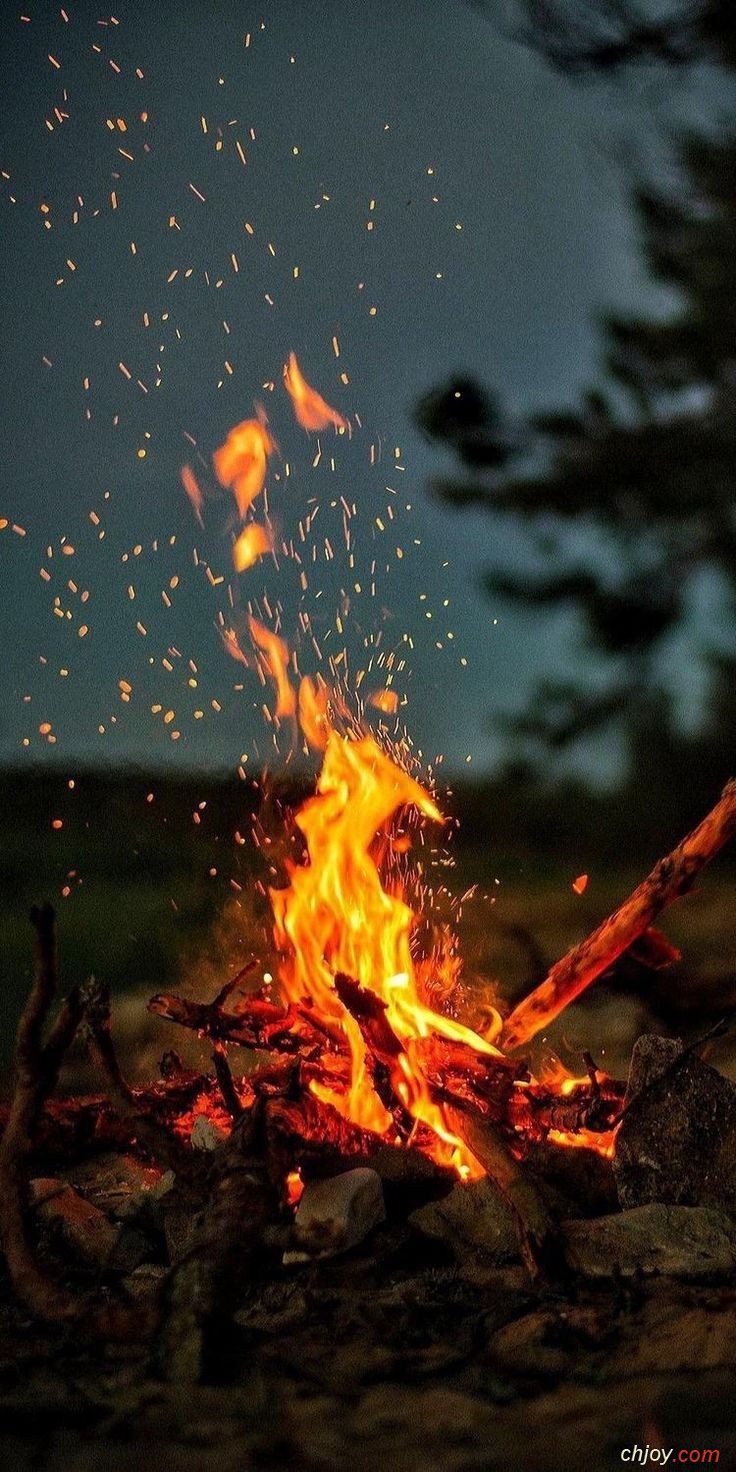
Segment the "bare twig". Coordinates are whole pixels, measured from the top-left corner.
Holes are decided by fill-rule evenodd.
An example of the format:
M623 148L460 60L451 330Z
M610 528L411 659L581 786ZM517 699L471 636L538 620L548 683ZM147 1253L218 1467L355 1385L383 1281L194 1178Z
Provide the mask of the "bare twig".
M244 1108L236 1089L232 1074L224 1047L219 1044L213 1048L212 1057L216 1075L223 1101L234 1122L243 1114Z
M157 1161L161 1161L183 1178L190 1179L201 1171L201 1163L194 1154L142 1105L122 1075L110 1030L110 1004L108 987L94 978L90 978L83 989L82 1000L89 1051L104 1080L109 1097L118 1113L133 1123L136 1135Z
M164 994L153 997L147 1006L149 1011L209 1038L213 1042L231 1042L244 1047L294 1053L304 1047L323 1043L323 1037L306 1019L306 1009L279 1006L257 995L243 1000L234 1012L225 1011L225 1004L233 988L233 983L229 983L211 1003L201 1003L173 995Z
M78 1005L71 1001L63 1011L45 1047L42 1034L57 990L57 969L55 915L50 904L31 911L36 940L35 979L18 1023L15 1051L15 1088L6 1125L0 1145L0 1232L8 1270L18 1298L32 1314L51 1323L64 1323L79 1313L77 1299L53 1283L37 1259L26 1229L27 1191L27 1163L33 1148L34 1134L44 1102L54 1089L63 1053L62 1043L70 1042L79 1019Z
M736 779L726 785L719 801L701 823L669 855L662 859L628 899L589 936L553 966L544 981L512 1011L504 1026L500 1044L507 1050L523 1045L550 1022L636 940L668 904L691 889L698 873L736 832Z

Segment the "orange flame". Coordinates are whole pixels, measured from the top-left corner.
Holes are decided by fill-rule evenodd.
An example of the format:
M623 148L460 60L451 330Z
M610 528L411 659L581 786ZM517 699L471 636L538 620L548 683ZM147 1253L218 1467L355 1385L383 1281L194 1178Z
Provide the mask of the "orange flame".
M296 419L305 430L320 430L332 425L337 429L349 430L349 423L342 415L328 404L321 395L308 384L302 374L293 350L283 371L284 384L291 398Z
M318 1014L345 1033L351 1053L351 1082L346 1093L315 1087L315 1091L355 1122L383 1133L393 1131L393 1119L374 1091L367 1073L365 1047L358 1025L342 1006L334 987L335 974L342 971L387 1003L386 1018L403 1047L397 1059L396 1093L414 1118L428 1124L437 1137L436 1159L453 1164L463 1176L482 1174L481 1168L448 1126L412 1056L413 1044L433 1031L463 1042L484 1053L495 1053L493 1046L462 1025L431 1011L419 1000L410 942L415 916L400 894L385 891L371 849L379 830L384 829L399 808L411 805L430 821L443 821L435 804L421 785L388 758L369 735L354 740L331 731L315 795L302 806L295 820L307 843L308 862L292 868L289 887L271 892L276 942L282 956L280 979L285 996L296 1002L308 997Z
M324 680L318 676L314 679L305 676L300 683L298 697L298 716L300 726L310 746L316 750L324 750L330 731L330 725L328 712L329 694Z
M224 443L213 453L213 463L217 479L223 487L231 489L236 500L241 517L244 517L249 507L264 488L267 469L267 458L275 451L275 444L267 430L265 423L256 418L241 422L230 430Z
M396 714L399 706L399 698L397 692L390 689L385 688L374 692L368 697L368 704L384 714L391 715Z
M249 615L248 622L252 639L264 657L264 662L268 675L273 679L277 693L277 702L275 712L276 717L293 717L296 712L296 695L288 676L289 651L284 640L261 624L253 615Z
M243 572L255 564L260 557L273 550L273 543L268 529L263 525L253 522L244 528L236 540L233 547L233 563L237 572Z

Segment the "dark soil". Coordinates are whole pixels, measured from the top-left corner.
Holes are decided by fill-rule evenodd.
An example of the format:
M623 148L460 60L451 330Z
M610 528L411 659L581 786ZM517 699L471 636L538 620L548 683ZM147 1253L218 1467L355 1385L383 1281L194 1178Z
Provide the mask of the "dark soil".
M216 1349L206 1385L168 1384L150 1346L82 1348L74 1334L49 1336L18 1316L5 1284L0 1311L0 1452L2 1467L48 1472L240 1472L247 1468L325 1472L463 1472L467 1469L611 1469L620 1467L622 1448L673 1448L672 1466L680 1449L717 1449L720 1468L736 1468L736 1292L722 1284L694 1286L666 1279L536 1291L518 1266L492 1267L466 1280L440 1244L427 1243L405 1226L385 1226L351 1254L294 1270L272 1264L251 1287Z

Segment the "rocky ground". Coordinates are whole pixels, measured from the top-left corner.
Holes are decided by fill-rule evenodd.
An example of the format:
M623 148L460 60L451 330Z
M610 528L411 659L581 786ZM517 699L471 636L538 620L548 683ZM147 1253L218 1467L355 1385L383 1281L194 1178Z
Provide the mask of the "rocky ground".
M613 1469L621 1464L621 1450L636 1445L676 1450L718 1449L720 1468L736 1468L734 1343L736 1338L736 1293L722 1278L689 1283L670 1276L577 1280L565 1290L532 1291L519 1265L475 1264L469 1275L446 1247L430 1244L414 1231L386 1226L374 1233L369 1248L253 1283L223 1344L216 1384L184 1385L164 1381L151 1353L135 1346L88 1353L70 1336L51 1339L20 1322L6 1300L0 1324L0 1438L3 1466L47 1472L162 1472L267 1468L312 1472L416 1472L458 1472L478 1468Z

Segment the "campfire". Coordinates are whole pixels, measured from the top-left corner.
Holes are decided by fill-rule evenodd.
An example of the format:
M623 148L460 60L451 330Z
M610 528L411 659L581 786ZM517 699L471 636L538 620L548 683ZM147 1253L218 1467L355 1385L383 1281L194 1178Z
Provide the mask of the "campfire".
M358 701L341 681L302 673L277 620L250 604L219 629L227 652L276 691L271 724L322 762L313 793L291 817L287 860L269 889L276 975L254 955L214 996L157 995L148 1003L151 1014L195 1035L210 1053L211 1069L187 1069L172 1048L163 1056L159 1080L138 1088L126 1082L114 1044L109 995L95 979L71 991L50 1023L57 987L55 917L49 905L35 911L36 977L17 1029L15 1089L0 1145L0 1225L7 1266L19 1304L46 1325L74 1324L87 1340L157 1339L167 1374L178 1381L196 1380L238 1297L258 1274L282 1274L356 1248L384 1220L414 1221L431 1203L498 1201L530 1282L560 1283L581 1260L580 1242L554 1194L570 1163L581 1173L586 1210L622 1204L721 1205L722 1160L708 1161L705 1183L662 1188L661 1177L640 1188L642 1155L627 1126L645 1111L651 1087L666 1091L675 1076L696 1094L722 1086L699 1075L699 1042L638 1061L627 1086L596 1065L594 1038L574 1074L559 1062L536 1069L529 1044L589 986L633 947L644 966L663 967L678 954L653 924L664 907L691 888L700 870L736 830L736 782L730 782L709 814L589 936L553 966L544 980L510 1011L495 993L484 999L482 1031L464 1021L458 949L454 942L426 943L427 877L414 859L443 827L442 803L421 779L408 744L391 736L384 720L372 731L366 712L395 716L398 702L390 681ZM82 1291L36 1242L36 1219L55 1215L80 1246L79 1195L62 1174L113 1151L150 1173L133 1212L146 1266L154 1217L166 1245L153 1286L134 1294L114 1274L96 1294ZM275 547L272 524L252 518L276 447L261 409L234 428L213 457L214 476L238 509L231 556L240 575ZM351 425L307 383L292 353L282 376L300 426L348 433ZM100 1094L56 1098L61 1066L75 1038L82 1038L101 1082ZM130 1264L130 1213L119 1237L101 1212L97 1235ZM183 467L181 481L199 521L205 494L191 467ZM250 1051L252 1066L233 1072L230 1049ZM688 1119L678 1138L683 1155L693 1151ZM731 1097L717 1108L736 1124ZM716 1251L735 1256L728 1233Z
M245 967L208 1003L175 996L154 996L150 1011L194 1032L212 1048L212 1074L186 1071L173 1051L164 1056L160 1081L136 1090L125 1082L114 1050L107 990L93 980L69 994L43 1040L57 985L54 913L49 906L33 912L37 943L36 979L19 1024L16 1052L17 1082L0 1146L0 1217L6 1260L17 1297L31 1313L50 1323L77 1321L92 1337L140 1334L168 1321L162 1299L135 1305L108 1296L95 1305L54 1281L36 1253L28 1218L28 1169L36 1157L70 1160L108 1147L132 1151L173 1175L182 1208L195 1226L183 1267L172 1265L174 1295L196 1298L198 1329L204 1334L260 1255L277 1244L287 1265L348 1248L384 1216L381 1182L397 1184L412 1207L488 1175L511 1211L523 1260L534 1279L565 1271L560 1232L524 1160L539 1142L612 1156L624 1112L625 1083L612 1079L585 1054L586 1076L536 1080L522 1051L528 1041L640 937L652 937L651 922L669 902L690 889L699 870L736 830L736 783L730 783L709 815L586 940L555 965L544 981L506 1017L494 1011L485 1037L451 1016L452 991L444 1008L430 1006L434 958L416 959L411 942L416 920L399 878L411 822L440 823L438 806L419 783L369 738L332 731L327 736L317 791L295 815L305 847L285 886L271 891L275 937L282 958L278 982L254 987L255 963ZM52 1098L65 1053L80 1030L104 1084L104 1095L60 1100ZM232 1043L268 1056L246 1075L234 1078L226 1054Z

